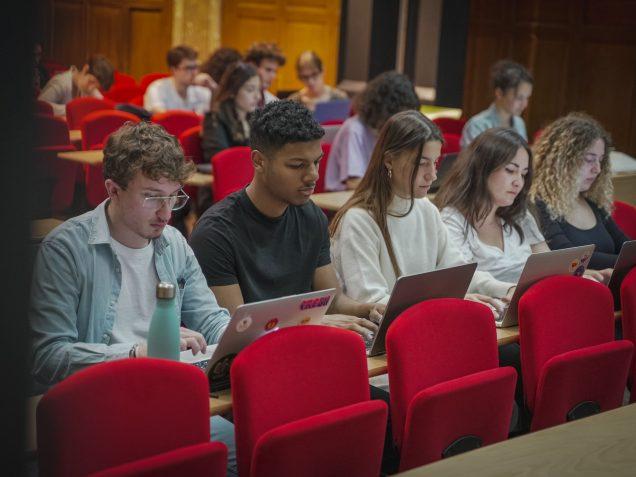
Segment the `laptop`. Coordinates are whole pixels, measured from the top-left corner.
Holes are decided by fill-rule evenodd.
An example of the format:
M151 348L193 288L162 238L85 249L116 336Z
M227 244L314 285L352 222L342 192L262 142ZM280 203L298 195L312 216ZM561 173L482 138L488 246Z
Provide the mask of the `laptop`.
M457 159L459 154L457 153L449 153L444 155L439 166L436 173L437 177L435 181L431 184L429 191L430 192L434 193L438 191L441 184L448 173Z
M556 275L569 275L582 276L588 265L595 246L591 245L582 246L531 254L527 260L511 300L495 320L496 326L501 328L514 326L518 324L517 308L519 299L530 286L542 279Z
M388 328L398 315L411 306L426 300L438 298L464 298L477 266L476 262L423 273L400 277L396 282L388 302L377 332L370 339L365 341L368 356L374 356L385 353L385 339Z
M609 288L612 292L616 309L620 309L620 287L623 280L629 271L636 266L636 240L631 240L623 243L608 284Z
M260 337L282 328L299 325L320 324L336 293L336 288L324 290L263 301L240 305L235 311L226 329L217 345L208 346L205 354L198 354L194 357L189 350L181 353L182 361L191 363L205 371L208 376L211 391L219 391L230 387L230 367L233 360L241 350Z
M345 120L350 116L351 102L349 99L342 99L316 103L316 107L312 117L319 123L334 120Z

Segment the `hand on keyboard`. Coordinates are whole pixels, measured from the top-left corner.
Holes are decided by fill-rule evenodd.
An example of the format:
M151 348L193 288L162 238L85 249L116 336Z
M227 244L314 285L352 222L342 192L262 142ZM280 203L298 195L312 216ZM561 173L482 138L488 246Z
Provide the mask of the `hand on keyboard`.
M504 311L507 306L501 299L490 297L485 295L477 294L466 294L465 299L477 302L485 305L490 308L495 318L499 318Z

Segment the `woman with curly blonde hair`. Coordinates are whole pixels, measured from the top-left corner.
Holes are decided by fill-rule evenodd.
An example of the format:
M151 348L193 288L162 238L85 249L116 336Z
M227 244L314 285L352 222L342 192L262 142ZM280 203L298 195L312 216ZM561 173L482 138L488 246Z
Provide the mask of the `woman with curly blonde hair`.
M558 249L594 243L596 247L589 266L594 269L600 270L608 280L622 244L629 239L618 227L611 217L613 191L609 158L612 145L610 136L596 120L584 113L571 113L550 124L544 131L534 147L534 169L535 179L530 190L530 198L535 201L542 231L551 249Z

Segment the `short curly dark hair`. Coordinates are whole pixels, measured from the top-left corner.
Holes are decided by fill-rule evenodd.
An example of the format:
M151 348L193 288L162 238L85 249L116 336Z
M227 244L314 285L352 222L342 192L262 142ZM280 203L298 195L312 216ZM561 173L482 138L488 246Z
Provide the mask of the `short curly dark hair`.
M324 130L313 117L310 111L303 105L297 102L288 100L271 102L253 114L250 123L250 145L252 149L258 150L266 154L271 154L290 143L315 141L324 137Z
M157 180L164 178L183 184L186 180L196 169L192 161L184 158L183 151L176 138L168 133L162 126L143 121L136 124L128 122L115 132L109 136L104 150L103 167L104 178L112 180L125 190L138 171L151 180Z
M242 59L241 54L236 49L224 47L221 47L214 51L206 61L200 68L201 72L209 74L216 83L220 83L223 74L230 65Z
M530 72L522 65L510 60L500 60L491 67L491 85L493 89L499 89L504 92L510 89L517 89L523 81L532 85L534 81Z
M361 121L370 128L379 130L390 116L402 111L418 109L420 104L413 85L407 76L394 71L389 71L380 74L370 81L363 92L356 100L356 110Z

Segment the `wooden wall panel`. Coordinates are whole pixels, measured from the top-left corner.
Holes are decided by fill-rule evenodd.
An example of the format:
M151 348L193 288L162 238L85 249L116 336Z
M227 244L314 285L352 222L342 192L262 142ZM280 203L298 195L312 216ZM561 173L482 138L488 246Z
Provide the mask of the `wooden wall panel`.
M137 77L150 72L166 70L165 55L171 44L173 1L169 0L42 0L42 7L38 13L38 23L42 25L40 34L43 39L45 56L61 63L81 66L88 56L93 53L101 53L107 56L118 70L132 74Z
M287 63L279 72L278 78L272 87L272 91L298 89L303 85L297 80L294 66L297 55L305 49L314 49L323 60L326 81L331 84L335 83L337 76L337 70L340 16L340 0L245 0L228 0L223 2L221 37L221 44L235 48L244 53L254 42L261 41L275 42L280 46L287 58Z
M535 77L535 88L528 108L524 114L530 135L549 122L571 111L583 110L600 120L612 134L619 150L636 156L636 0L573 0L558 2L547 0L472 0L471 7L464 89L464 115L470 116L485 108L492 101L492 92L488 84L489 68L496 60L508 57L527 65Z

